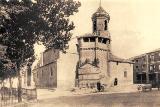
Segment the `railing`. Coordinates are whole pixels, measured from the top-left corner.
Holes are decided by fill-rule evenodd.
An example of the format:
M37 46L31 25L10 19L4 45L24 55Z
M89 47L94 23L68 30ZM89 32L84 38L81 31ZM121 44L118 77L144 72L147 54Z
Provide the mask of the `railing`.
M11 91L12 90L6 87L2 87L0 90L0 95L1 93L0 100L0 107L2 107L14 104L18 102L17 99L17 90L14 89Z
M18 90L16 88L12 88L12 89L6 87L2 87L0 90L0 107L2 107L12 105L18 103ZM37 98L37 92L36 88L34 89L26 89L22 88L22 99L29 100L36 100Z

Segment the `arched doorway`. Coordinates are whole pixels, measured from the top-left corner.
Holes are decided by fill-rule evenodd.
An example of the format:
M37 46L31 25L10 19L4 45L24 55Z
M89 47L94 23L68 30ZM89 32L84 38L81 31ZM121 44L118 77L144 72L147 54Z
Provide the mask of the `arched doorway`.
M114 86L117 86L118 84L118 79L116 77L114 80Z

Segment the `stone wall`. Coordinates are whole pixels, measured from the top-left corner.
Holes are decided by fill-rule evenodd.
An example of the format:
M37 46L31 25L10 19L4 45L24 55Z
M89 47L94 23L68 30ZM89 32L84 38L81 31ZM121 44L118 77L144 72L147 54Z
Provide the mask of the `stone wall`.
M110 74L111 72L110 79L110 85L113 86L114 86L114 82L117 77L118 83L117 85L122 85L133 84L133 64L125 63L121 62L123 63L118 62L120 63L116 62L111 62L109 63L110 69Z
M35 73L34 73L34 77L37 77L35 79L35 83L37 87L42 88L52 88L57 87L57 64L58 63L54 62L53 63L43 66L33 71L34 72L37 72Z
M58 50L51 48L46 50L42 53L42 55L40 60L40 64L36 64L40 66L36 66L38 67L32 70L34 71L32 71L34 74L34 80L37 87L42 88L52 88L57 87L57 60L59 57L59 50Z

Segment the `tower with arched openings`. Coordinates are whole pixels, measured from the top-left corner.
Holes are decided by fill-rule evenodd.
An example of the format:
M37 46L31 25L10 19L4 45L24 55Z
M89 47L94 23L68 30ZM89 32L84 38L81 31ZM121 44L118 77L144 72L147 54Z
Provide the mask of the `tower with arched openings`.
M133 65L130 61L123 59L119 58L112 54L111 47L111 38L109 30L109 27L110 15L103 9L101 5L100 5L96 12L92 14L91 20L92 18L92 33L77 37L78 42L77 46L77 50L79 54L79 60L77 65L76 78L76 85L79 87L92 88L96 87L97 83L100 83L104 85L109 87L115 84L115 77L116 79L117 86L119 82L120 83L126 83L124 84L132 83L133 77L132 75L133 71ZM125 77L124 74L124 70L125 72Z

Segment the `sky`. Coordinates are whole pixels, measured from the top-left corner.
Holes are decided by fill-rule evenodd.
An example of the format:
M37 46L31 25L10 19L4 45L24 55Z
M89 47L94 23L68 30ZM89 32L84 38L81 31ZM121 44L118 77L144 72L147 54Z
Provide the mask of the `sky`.
M109 25L109 29L111 36L112 41L111 42L112 52L117 56L124 58L128 58L142 54L151 51L155 49L160 48L160 34L159 30L160 26L160 14L159 9L160 11L160 5L159 7L160 1L158 0L101 0L101 4L104 9L109 13L111 19ZM73 53L77 53L76 46L77 41L75 37L78 36L82 35L86 33L92 33L92 23L91 18L92 14L96 11L99 6L99 0L79 0L82 4L80 8L79 7L79 12L69 18L74 22L74 23L76 27L73 31L72 30L73 36L69 44L69 50L67 50L68 54L62 54L61 52L60 58L58 62L59 64L58 75L63 75L58 77L58 79L62 81L62 83L67 80L71 82L72 83L74 82L75 68L76 64L78 60L78 55L76 54L70 54ZM36 54L39 56L38 54L44 50L44 47L42 46L35 45ZM65 70L64 72L64 68L65 66Z

